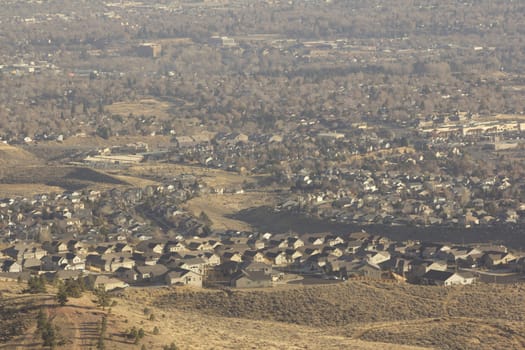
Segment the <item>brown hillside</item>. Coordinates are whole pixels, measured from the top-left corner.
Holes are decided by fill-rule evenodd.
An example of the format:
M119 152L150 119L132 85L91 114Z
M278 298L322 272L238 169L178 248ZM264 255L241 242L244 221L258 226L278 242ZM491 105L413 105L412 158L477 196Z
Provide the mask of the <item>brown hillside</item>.
M41 163L40 159L39 159L32 154L20 148L3 143L0 142L0 166L4 167L25 166L40 165Z
M104 341L104 348L117 350L146 348L159 350L173 342L180 349L333 349L371 350L380 348L387 350L415 350L423 348L365 341L338 335L328 329L267 321L204 315L200 311L168 309L151 305L154 296L174 292L171 288L151 289L128 289L123 296L113 298L116 303L110 309L102 310L93 303L94 298L91 293L86 293L80 298L71 298L65 307L56 306L53 287L48 287L48 293L35 295L21 294L22 284L0 282L1 289L0 304L6 310L7 305L16 304L15 308L9 307L10 314L4 314L2 321L3 329L10 329L12 324L16 326L17 336L0 339L0 349L43 349L41 337L36 331L35 316L39 307L43 307L47 314L59 328L60 337L64 339L64 344L55 348L72 350L95 349L97 345L100 323L103 316L107 315L107 332ZM145 337L136 343L123 335L133 327L144 329ZM15 309L20 313L12 314Z
M344 337L409 345L428 346L444 349L525 349L525 285L479 285L448 288L425 286L382 284L374 282L351 281L335 285L300 287L273 290L193 292L179 290L157 297L155 305L168 307L172 310L198 311L205 315L255 320L259 319L317 327Z

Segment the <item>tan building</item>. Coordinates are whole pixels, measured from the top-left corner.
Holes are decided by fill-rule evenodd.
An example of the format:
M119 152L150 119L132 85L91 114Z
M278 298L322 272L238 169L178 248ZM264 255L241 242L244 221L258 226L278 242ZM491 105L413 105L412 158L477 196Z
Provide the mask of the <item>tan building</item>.
M144 43L139 45L136 49L137 54L142 57L150 57L155 58L160 57L162 50L162 48L160 44L156 43Z

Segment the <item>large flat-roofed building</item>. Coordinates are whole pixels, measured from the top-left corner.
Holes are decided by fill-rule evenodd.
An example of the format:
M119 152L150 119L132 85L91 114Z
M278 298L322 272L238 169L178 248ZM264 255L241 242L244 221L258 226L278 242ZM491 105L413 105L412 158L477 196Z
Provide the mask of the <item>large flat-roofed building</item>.
M138 46L137 45L136 51L139 56L144 57L151 57L156 58L160 56L162 51L162 48L160 44L156 43L143 43Z

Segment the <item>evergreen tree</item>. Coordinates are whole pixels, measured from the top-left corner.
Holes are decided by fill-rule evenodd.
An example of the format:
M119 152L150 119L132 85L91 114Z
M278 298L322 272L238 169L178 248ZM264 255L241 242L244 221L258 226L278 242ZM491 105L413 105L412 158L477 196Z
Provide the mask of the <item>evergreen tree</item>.
M56 299L58 303L60 306L64 306L68 301L68 295L67 290L65 285L61 284L59 287L56 297Z

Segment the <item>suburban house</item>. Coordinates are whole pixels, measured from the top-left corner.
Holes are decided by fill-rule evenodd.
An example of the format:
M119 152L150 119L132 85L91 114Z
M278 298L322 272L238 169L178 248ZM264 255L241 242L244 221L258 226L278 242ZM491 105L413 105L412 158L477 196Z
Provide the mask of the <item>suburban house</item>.
M493 268L493 267L501 265L505 265L517 260L517 257L511 253L507 252L487 252L481 257L481 261L483 265L489 268Z
M414 260L410 262L410 277L419 278L426 274L429 270L440 271L447 271L448 266L446 261L436 260Z
M157 283L163 281L164 277L168 270L164 265L157 264L157 265L150 266L146 265L142 266L137 266L134 268L136 272L137 279L135 280L138 282L148 282Z
M169 285L186 285L196 287L202 287L203 283L203 279L201 275L193 271L182 269L175 269L165 274L165 283Z
M1 268L3 272L18 273L22 272L22 266L15 261L13 260L5 260L2 264Z
M106 291L108 291L120 288L125 288L129 286L128 284L118 279L102 275L98 275L93 277L89 276L87 278L92 280L91 282L94 288L102 288Z
M251 271L241 270L232 276L231 282L231 286L237 288L264 288L272 286L272 280L271 276L263 271Z
M456 273L458 272L444 271L431 270L424 274L421 279L424 284L441 286L460 285L472 284L477 279L470 273L466 272Z
M383 272L379 266L375 264L372 264L368 262L356 261L358 262L347 264L345 265L342 271L342 275L347 278L354 277L364 277L372 279L383 279Z

